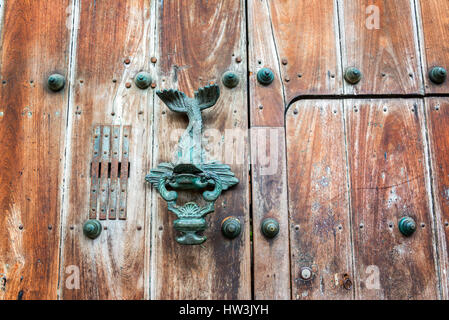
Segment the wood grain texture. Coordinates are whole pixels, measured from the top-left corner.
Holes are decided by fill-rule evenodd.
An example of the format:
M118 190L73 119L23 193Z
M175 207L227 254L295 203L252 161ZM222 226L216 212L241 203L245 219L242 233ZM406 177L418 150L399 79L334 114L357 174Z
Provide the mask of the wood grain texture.
M449 242L449 162L448 158L449 150L449 137L447 133L449 128L448 122L449 116L449 98L427 98L425 101L425 107L427 114L427 122L431 160L432 179L433 187L434 204L436 220L436 227L438 238L439 258L441 273L441 287L443 295L443 299L449 299L449 283L447 275L449 266L448 250Z
M272 31L272 26L271 17L268 0L256 1L252 0L248 2L248 30L251 30L248 39L249 45L248 50L248 54L250 101L250 121L251 127L259 126L266 127L283 127L285 110L283 86L281 79L280 65L275 38ZM263 67L271 69L275 75L273 83L267 86L259 84L257 80L257 72Z
M263 127L251 127L251 175L252 197L253 246L254 265L253 269L254 285L254 298L259 300L274 299L286 300L291 298L290 269L289 230L289 221L287 195L285 128ZM278 220L280 227L280 233L273 239L268 239L261 233L261 226L264 218L272 218Z
M144 272L144 266L148 265L149 253L145 246L145 234L149 231L146 222L146 200L147 193L144 178L151 165L152 113L153 90L139 90L133 83L133 78L140 70L150 70L150 57L153 52L151 37L154 33L154 20L151 16L151 2L143 0L129 1L95 1L81 0L80 4L79 27L77 39L76 71L71 89L73 93L68 124L69 136L67 150L67 167L65 178L67 188L64 203L62 232L63 238L60 290L62 299L140 299L148 297L149 274ZM127 219L101 220L104 229L98 239L92 240L84 236L82 231L83 223L88 219L90 210L89 201L91 189L89 171L93 152L92 147L93 132L96 125L119 126L122 134L129 125L129 154L130 168L127 199ZM80 269L80 289L73 289L73 275L71 265ZM112 185L104 178L105 200L112 191ZM102 137L103 141L116 138L111 131L111 137ZM121 182L113 179L113 182L123 186ZM105 217L109 206L105 204Z
M288 228L289 224L287 201L287 194L284 115L285 109L279 59L272 27L269 0L261 1L248 1L248 11L249 49L249 79L251 138L251 167L253 246L254 265L253 270L253 295L255 299L291 299L290 279L289 238ZM274 218L280 223L281 233L274 239L267 239L262 235L260 230L262 221L266 218ZM271 85L267 86L260 85L257 81L257 71L264 67L269 67L275 74L275 80Z
M230 165L240 183L222 194L215 204L215 211L206 218L210 227L204 232L208 239L202 246L184 246L175 242L174 215L168 211L165 201L155 192L153 198L151 277L151 298L157 299L251 299L251 289L249 219L248 134L246 63L236 63L236 57L246 57L245 1L238 0L185 2L177 0L160 2L158 6L158 87L180 89L191 97L196 89L212 82L219 84L221 93L220 98L215 106L203 112L204 130L203 146L207 147L208 159L215 159ZM153 163L172 161L179 137L187 126L187 119L168 110L161 100L156 97L154 114L155 136ZM242 224L242 233L236 239L228 240L221 233L221 221L228 216L238 217ZM240 82L233 90L221 85L221 75L228 70L232 70L239 74ZM197 198L181 193L177 203L184 203Z
M64 149L65 126L67 99L67 89L54 93L47 89L47 77L54 72L58 72L66 76L69 57L70 29L66 27L67 11L70 1L20 1L8 0L4 5L4 19L2 29L1 58L0 111L0 149L2 156L0 163L0 201L1 205L0 224L2 231L0 235L0 299L56 299L58 278L60 209L62 160L61 155Z
M356 299L435 299L439 297L438 286L438 279L434 241L432 209L429 202L430 186L426 164L423 104L420 100L398 100L345 100L345 108L347 117L348 149L350 168L354 250L356 287ZM398 231L398 222L402 216L410 216L417 222L417 231L410 237L405 237Z
M356 86L345 82L345 94L423 94L421 68L419 56L414 5L413 0L351 0L343 1L339 0L342 49L342 61L344 70L349 67L357 67L363 74L362 80Z
M348 284L346 289L343 285L343 281L346 277L353 283L351 239L349 212L349 201L342 101L305 100L292 104L286 115L287 166L290 221L292 299L353 299L353 286ZM313 278L308 281L303 280L300 275L303 267L313 269Z
M285 1L269 1L272 26L280 62L281 71L285 94L285 101L287 105L295 98L301 95L309 95L340 94L342 90L342 86L337 8L335 0L289 0Z
M416 0L417 5L417 9L420 14L418 16L420 41L422 49L423 68L425 84L425 89L426 93L445 94L449 93L449 80L440 85L435 84L430 80L428 74L431 69L436 66L444 67L447 70L449 70L449 16L445 13L449 11L449 1L445 0Z

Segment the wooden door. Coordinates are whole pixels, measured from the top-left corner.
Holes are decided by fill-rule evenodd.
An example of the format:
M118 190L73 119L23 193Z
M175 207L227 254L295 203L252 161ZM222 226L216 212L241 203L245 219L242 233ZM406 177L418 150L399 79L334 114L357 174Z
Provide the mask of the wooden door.
M447 130L449 79L440 83L430 76L434 67L449 68L447 0L265 0L153 1L60 0L38 1L1 0L0 93L0 183L0 298L5 299L348 299L448 299L449 191L447 150L449 146ZM205 158L228 164L240 182L217 199L214 212L207 216L206 242L193 247L176 243L177 231L172 227L175 219L157 190L145 181L145 176L160 163L174 161L180 133L188 126L187 116L170 111L155 92L175 88L192 97L197 88L218 84L221 95L215 106L203 112L202 142ZM229 240L221 231L223 221L230 216L240 220L241 233ZM91 218L101 224L101 233L94 240L85 236L82 225ZM260 228L267 217L278 221L280 232L273 238L266 237ZM399 220L412 217L417 229L408 237L400 232ZM50 90L48 77L58 73L66 80L62 90ZM271 70L275 79L269 85L260 83L257 74L263 67ZM240 81L233 87L225 86L221 76L231 70ZM142 89L136 83L137 74L144 71L150 76L149 87ZM360 70L361 79L354 84L345 75L351 66ZM199 201L199 197L190 193L180 196L181 202Z

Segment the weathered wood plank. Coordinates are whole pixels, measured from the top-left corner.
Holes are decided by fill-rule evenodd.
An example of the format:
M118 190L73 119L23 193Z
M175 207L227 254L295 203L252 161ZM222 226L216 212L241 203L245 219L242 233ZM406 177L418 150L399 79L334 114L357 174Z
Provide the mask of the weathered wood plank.
M425 107L427 114L427 123L429 139L432 177L435 214L436 218L436 227L438 239L439 258L443 299L449 299L449 280L447 276L449 269L448 247L449 245L449 162L448 158L449 150L449 137L448 133L449 125L449 98L427 98L425 101Z
M64 205L62 230L63 242L60 289L62 299L141 299L148 296L149 274L144 274L144 266L148 263L149 253L145 246L146 189L144 178L151 165L151 152L152 130L151 126L153 90L139 90L133 83L133 78L140 70L150 70L150 58L152 51L150 38L154 34L149 1L139 0L126 2L118 1L95 1L81 0L80 6L79 30L77 40L76 71L71 89L73 95L68 123L70 136L67 148L67 168L65 178L67 189ZM121 151L123 149L124 137L129 126L129 148L130 174L127 182L129 191L126 198L127 219L101 220L104 228L98 239L92 240L83 235L82 227L89 215L90 176L89 171L92 154L92 131L99 124L109 128L120 126ZM73 288L73 267L80 269L79 290ZM102 166L107 179L108 165L106 161ZM104 189L108 195L109 182ZM126 162L120 150L121 161ZM105 139L116 139L114 135ZM120 171L125 174L127 167Z
M271 15L268 1L248 1L248 30L251 30L249 37L249 79L251 138L251 168L253 243L254 268L253 275L253 295L255 299L290 299L291 295L289 245L286 171L284 114L285 108L282 83L279 69L280 63L271 26ZM262 235L260 230L262 221L267 217L276 219L280 224L281 232L274 240L268 240ZM269 67L275 74L275 80L270 86L262 86L257 81L257 71L263 67Z
M272 28L278 53L285 95L285 100L287 104L300 95L341 94L342 86L337 8L335 0L310 0L306 1L288 0L286 1L269 1Z
M363 73L363 77L359 84L353 85L345 82L345 94L423 94L421 68L417 37L414 4L413 0L349 0L347 1L339 1L340 9L342 53L343 68L356 67Z
M349 100L345 102L351 185L351 191L355 269L356 299L434 299L439 297L433 228L433 214L429 201L430 187L425 152L424 116L422 101L418 100L394 99L396 100ZM410 237L403 236L398 229L398 221L404 216L411 216L417 224L417 231Z
M275 39L272 32L270 11L269 7L268 0L261 1L248 1L248 30L251 30L248 39L249 45L248 49L249 59L248 63L249 67L250 101L250 122L251 126L284 127L284 108L283 85L281 80L280 63L278 56ZM272 84L265 86L258 83L257 78L257 72L264 67L272 70L275 74L275 78Z
M426 93L449 93L449 81L447 80L442 84L436 84L430 81L428 74L431 69L436 66L440 66L449 71L449 16L444 13L449 12L449 1L445 0L416 0L417 9L420 14L418 16L420 41L422 50L423 67Z
M287 197L285 131L284 127L279 128L271 127L251 127L251 168L253 237L254 275L254 299L279 299L286 300L291 298L290 269L289 230L289 221ZM261 233L261 226L264 218L272 218L278 221L280 226L280 233L273 239L268 239Z
M248 169L248 133L246 64L235 60L239 57L246 57L245 1L237 0L192 2L177 0L158 3L158 12L158 85L163 88L176 88L191 96L196 89L212 82L220 84L221 97L215 106L203 112L205 130L203 146L208 146L209 157L229 164L240 181L238 185L222 194L217 201L215 211L206 218L210 227L204 232L208 239L202 246L182 246L175 242L174 215L168 211L165 201L155 192L153 198L151 277L151 298L159 299L249 299L251 295ZM172 161L180 133L184 132L188 120L181 115L172 112L156 97L154 114L155 136L153 163ZM222 220L228 216L237 216L242 223L242 234L234 240L225 239L220 230ZM236 88L229 89L221 85L221 75L228 70L233 70L240 76L240 82ZM192 195L180 195L179 204L192 200Z
M288 193L290 218L291 264L292 280L293 299L353 299L353 288L352 259L348 185L345 145L343 108L340 100L304 100L291 105L286 116ZM310 268L314 274L310 280L304 280L301 276L302 268Z
M59 239L61 183L60 179L63 166L62 155L64 150L66 109L67 105L67 89L55 93L47 89L47 77L54 72L58 72L66 76L68 72L70 33L70 26L66 26L67 9L72 1L45 2L8 0L1 9L4 14L0 60L1 60L0 109L0 150L2 157L0 164L0 201L1 205L0 224L2 231L0 235L0 299L57 299L59 255Z

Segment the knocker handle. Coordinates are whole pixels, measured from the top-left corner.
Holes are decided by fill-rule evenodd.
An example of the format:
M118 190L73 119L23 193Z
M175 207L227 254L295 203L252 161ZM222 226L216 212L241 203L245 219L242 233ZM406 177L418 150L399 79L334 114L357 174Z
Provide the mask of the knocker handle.
M160 99L173 111L179 113L185 113L189 119L189 123L179 142L178 149L178 159L173 163L161 163L146 176L146 180L154 185L168 205L168 210L174 213L179 218L174 223L174 228L182 234L176 238L177 243L188 245L197 245L206 241L206 237L197 233L203 231L208 227L204 216L214 211L214 205L221 193L239 182L228 166L217 162L205 163L203 157L204 152L201 145L201 134L203 129L202 110L212 107L217 101L219 97L219 87L215 84L198 89L195 93L194 98L187 97L184 93L177 90L165 90L156 92ZM178 196L178 190L205 190L202 195L206 203L203 207L191 201L181 206L176 204ZM168 185L171 190L167 189Z

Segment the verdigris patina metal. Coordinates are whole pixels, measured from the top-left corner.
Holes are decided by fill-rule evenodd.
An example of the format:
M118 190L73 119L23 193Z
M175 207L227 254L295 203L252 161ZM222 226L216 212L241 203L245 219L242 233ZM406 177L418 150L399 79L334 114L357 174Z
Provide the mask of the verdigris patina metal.
M229 166L216 161L205 162L205 154L201 142L203 128L202 111L215 105L220 94L218 85L210 85L199 89L195 93L194 98L187 97L185 93L172 89L155 92L171 111L187 114L189 121L187 128L181 137L178 144L177 157L174 163L161 163L148 174L145 179L156 187L163 199L167 202L168 210L176 214L178 219L174 221L174 228L181 232L181 236L177 237L176 241L181 244L192 245L202 244L207 238L196 233L203 231L208 227L204 216L214 211L215 202L223 191L240 182L231 170ZM206 204L201 206L193 202L177 206L178 190L203 190L202 196Z

